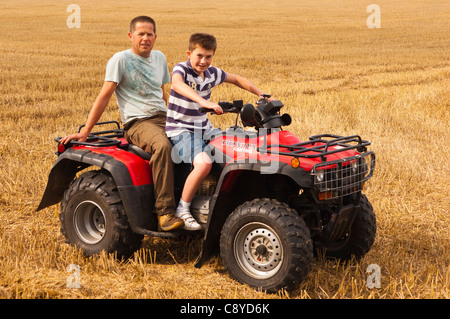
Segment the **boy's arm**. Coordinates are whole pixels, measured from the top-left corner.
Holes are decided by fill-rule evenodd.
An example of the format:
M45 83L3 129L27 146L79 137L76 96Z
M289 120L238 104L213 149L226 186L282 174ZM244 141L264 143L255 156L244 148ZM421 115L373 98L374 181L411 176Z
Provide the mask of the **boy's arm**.
M209 101L203 98L194 90L184 82L183 78L180 74L176 73L172 76L172 89L181 95L197 103L202 107L214 110L218 114L224 113L223 112L222 108L217 104Z
M86 140L95 124L97 123L103 113L109 102L109 101L117 86L117 83L113 82L105 81L103 86L97 98L96 99L87 119L86 124L79 133L73 134L62 138L60 143L65 144L72 140L77 140L82 142L86 141Z
M224 82L233 84L254 94L261 98L263 98L263 96L261 96L265 93L262 91L253 84L248 80L238 75L227 73L227 76Z

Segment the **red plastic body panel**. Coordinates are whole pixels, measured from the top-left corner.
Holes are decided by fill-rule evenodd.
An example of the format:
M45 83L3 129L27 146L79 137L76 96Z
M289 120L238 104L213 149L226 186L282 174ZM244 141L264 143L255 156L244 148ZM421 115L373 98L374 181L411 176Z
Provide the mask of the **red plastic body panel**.
M267 162L274 162L272 161L282 162L290 165L294 155L293 156L276 154L277 151L282 152L289 152L288 148L271 147L271 153L261 152L258 151L259 148L263 149L268 145L293 145L303 142L290 131L285 130L263 136L257 137L221 136L213 140L210 144L233 159L229 162L244 160L251 160ZM299 157L300 167L307 171L311 171L314 165L322 162L320 157L312 158L305 158ZM333 161L357 155L358 151L348 150L326 156L327 161ZM315 152L305 152L304 155L315 155ZM331 150L338 149L340 146L333 146L328 149Z
M73 149L86 149L94 153L100 154L104 154L110 156L126 165L128 169L134 185L137 186L145 185L149 184L153 184L152 173L151 167L149 164L149 162L134 154L124 150L116 146L106 147L75 146ZM125 146L127 144L121 144Z

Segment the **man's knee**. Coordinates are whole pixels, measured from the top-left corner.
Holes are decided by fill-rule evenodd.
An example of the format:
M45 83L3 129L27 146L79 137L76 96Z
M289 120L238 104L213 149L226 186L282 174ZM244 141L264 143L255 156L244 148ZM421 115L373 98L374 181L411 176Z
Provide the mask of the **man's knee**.
M172 145L168 139L167 140L167 137L165 141L158 141L153 144L153 151L155 155L160 156L165 159L170 159L171 157L172 149Z

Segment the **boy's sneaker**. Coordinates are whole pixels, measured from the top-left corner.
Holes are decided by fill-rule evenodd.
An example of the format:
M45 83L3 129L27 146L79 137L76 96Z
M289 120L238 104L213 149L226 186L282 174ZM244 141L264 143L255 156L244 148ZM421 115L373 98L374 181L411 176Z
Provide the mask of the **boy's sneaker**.
M182 219L178 218L172 213L167 213L169 214L162 215L158 215L158 219L159 225L162 231L169 231L180 228L184 226L184 223Z
M188 209L184 208L177 208L175 215L175 217L179 218L184 221L184 227L182 227L186 230L194 231L202 229L201 225L195 220Z

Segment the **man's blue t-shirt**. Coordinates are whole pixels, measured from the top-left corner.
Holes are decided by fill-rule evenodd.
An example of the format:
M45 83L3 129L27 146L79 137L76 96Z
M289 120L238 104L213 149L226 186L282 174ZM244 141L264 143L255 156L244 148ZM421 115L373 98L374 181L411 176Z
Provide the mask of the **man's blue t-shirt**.
M149 58L144 58L134 53L129 49L115 54L107 63L105 81L110 81L118 84L115 90L116 97L121 116L122 123L125 124L135 119L144 118L152 116L159 112L167 112L166 102L163 99L163 92L161 86L170 82L170 74L168 68L166 59L163 53L159 51L152 50Z

